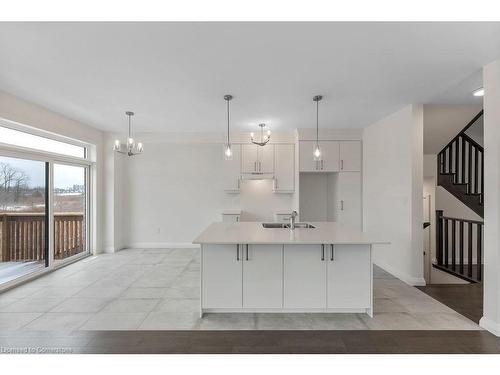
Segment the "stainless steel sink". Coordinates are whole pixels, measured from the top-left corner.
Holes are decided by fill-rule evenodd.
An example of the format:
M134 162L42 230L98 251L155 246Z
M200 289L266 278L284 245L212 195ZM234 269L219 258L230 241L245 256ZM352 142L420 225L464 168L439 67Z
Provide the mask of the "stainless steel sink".
M262 223L263 228L272 228L285 229L289 229L291 224L287 223ZM299 223L295 223L295 228L306 229L312 229L316 227L308 223L304 223L298 222Z

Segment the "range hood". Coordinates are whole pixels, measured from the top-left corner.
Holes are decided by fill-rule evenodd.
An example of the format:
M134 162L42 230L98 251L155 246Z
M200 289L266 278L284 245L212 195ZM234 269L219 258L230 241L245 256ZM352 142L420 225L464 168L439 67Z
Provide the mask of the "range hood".
M274 178L274 174L272 173L260 173L256 172L254 173L249 173L241 174L241 180L273 180Z

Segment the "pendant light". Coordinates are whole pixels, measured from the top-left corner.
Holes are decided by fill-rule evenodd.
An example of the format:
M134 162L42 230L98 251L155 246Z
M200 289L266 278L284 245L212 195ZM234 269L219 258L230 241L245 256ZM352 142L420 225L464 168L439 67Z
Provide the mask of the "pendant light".
M114 143L113 150L119 153L125 154L129 156L132 156L140 154L143 152L143 144L140 142L136 143L131 134L131 118L135 113L127 110L125 113L128 117L128 135L127 139L125 143L125 150L122 150L122 144L120 140L116 139Z
M266 134L264 134L264 129L266 125L264 123L260 123L262 124L259 124L260 130L260 140L258 141L255 140L253 131L250 135L251 137L251 142L259 146L265 146L270 140L271 135L271 131L267 130Z
M227 142L224 146L224 156L225 160L232 160L233 153L231 147L229 130L230 124L230 102L233 98L233 96L228 94L229 95L224 95L224 99L227 103Z
M323 97L321 95L317 95L313 97L313 101L316 102L316 142L315 144L313 153L314 161L321 161L322 159L322 154L321 149L319 143L319 101L321 101Z

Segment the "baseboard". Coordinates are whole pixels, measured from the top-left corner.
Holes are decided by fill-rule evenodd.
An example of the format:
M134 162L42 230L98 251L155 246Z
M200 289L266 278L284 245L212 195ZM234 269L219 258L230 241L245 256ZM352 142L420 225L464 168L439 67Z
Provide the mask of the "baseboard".
M419 277L413 277L406 274L402 273L398 270L382 262L378 261L373 263L383 269L404 282L412 286L425 286L426 282L424 278L423 277L417 278Z
M483 316L480 320L479 322L479 326L483 328L496 336L500 337L500 324L493 321Z
M140 242L138 243L132 243L126 246L125 248L148 248L152 249L173 248L178 248L197 249L201 247L198 244L186 243L181 242L177 243L171 242Z

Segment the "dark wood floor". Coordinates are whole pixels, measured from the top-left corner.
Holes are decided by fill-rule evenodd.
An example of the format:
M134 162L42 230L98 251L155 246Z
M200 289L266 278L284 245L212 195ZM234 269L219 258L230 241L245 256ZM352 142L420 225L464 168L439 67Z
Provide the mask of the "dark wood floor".
M432 284L418 288L430 296L477 323L478 323L483 313L483 288L482 284L477 283L475 284Z
M200 354L215 353L272 353L276 354L293 353L299 354L314 353L320 354L339 353L388 353L392 354L415 353L500 353L500 339L485 331L353 331L348 331L76 331L70 334L63 335L52 332L44 334L33 332L19 332L11 334L1 333L0 340L1 353L22 349L31 348L36 351L66 353L128 353L132 354L147 353L196 353Z

